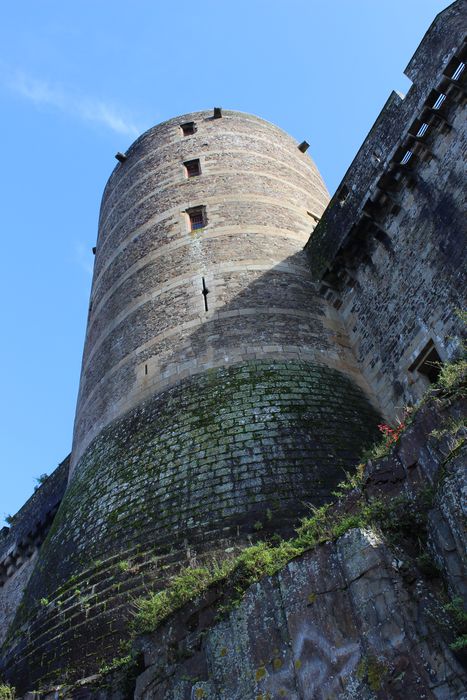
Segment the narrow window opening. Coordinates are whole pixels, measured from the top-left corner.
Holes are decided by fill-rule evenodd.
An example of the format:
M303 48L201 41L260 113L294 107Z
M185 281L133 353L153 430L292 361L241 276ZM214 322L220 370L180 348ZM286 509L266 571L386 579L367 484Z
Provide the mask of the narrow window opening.
M423 137L427 130L428 130L429 126L426 122L423 122L418 131L416 134L416 137L419 138Z
M181 124L180 127L184 136L188 136L194 134L196 130L194 122L186 122L188 123Z
M201 229L206 226L206 218L205 207L201 206L188 209L186 212L189 218L190 230L193 231Z
M204 300L205 311L207 312L208 310L208 305L207 296L209 292L208 288L206 286L205 279L206 278L202 277L202 292Z
M430 340L425 346L412 365L409 367L409 371L418 373L426 377L430 383L436 382L440 373L442 361L432 340Z
M433 105L433 108L434 110L438 110L442 105L446 99L446 95L442 93L443 94L440 94Z
M464 70L465 68L465 64L464 62L460 62L460 63L454 72L451 79L454 80L458 80L458 79Z
M199 159L195 159L188 161L184 162L185 172L186 170L186 176L189 178L197 176L201 174L200 162Z
M408 163L412 157L413 153L411 150L407 150L401 161L401 164L404 165Z
M148 373L148 366L149 365L145 364L145 375L149 374Z

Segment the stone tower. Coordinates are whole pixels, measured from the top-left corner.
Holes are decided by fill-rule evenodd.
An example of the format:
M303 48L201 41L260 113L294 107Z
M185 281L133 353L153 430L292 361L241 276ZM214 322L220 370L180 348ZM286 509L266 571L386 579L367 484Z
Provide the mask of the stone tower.
M187 114L150 129L131 146L111 175L102 202L93 282L76 418L70 482L13 627L10 668L18 687L30 688L70 668L72 677L83 677L97 670L103 661L114 657L131 615L129 602L149 588L158 588L177 567L202 560L206 556L225 556L255 537L288 532L309 503L322 503L371 438L375 418L333 309L315 292L303 247L328 202L327 191L314 164L293 139L273 125L246 113L213 111Z

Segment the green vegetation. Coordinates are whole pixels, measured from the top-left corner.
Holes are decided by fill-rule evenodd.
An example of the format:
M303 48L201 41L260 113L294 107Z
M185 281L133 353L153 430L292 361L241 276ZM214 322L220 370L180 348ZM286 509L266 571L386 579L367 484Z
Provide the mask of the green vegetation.
M0 700L15 700L16 695L15 694L15 688L14 688L8 684L2 683L0 681Z
M369 656L363 658L358 665L357 670L357 677L361 680L365 680L372 691L377 692L381 689L384 676L388 674L388 667L381 661L373 656Z
M40 599L40 605L43 607L45 607L49 605L49 601L46 597Z
M247 588L265 576L273 575L294 558L324 542L335 540L352 528L380 528L388 541L396 543L405 537L413 539L420 543L425 539L426 517L433 498L432 490L426 489L415 499L405 496L396 497L389 502L378 500L367 502L362 499L353 513L335 513L331 503L312 510L311 516L302 519L293 539L270 542L259 542L246 548L236 557L197 568L186 568L173 577L166 588L136 601L136 611L133 623L134 633L147 633L153 631L176 610L202 594L211 586L222 583L229 589L228 604L219 609L224 612L239 603Z
M466 355L455 361L442 364L438 380L428 392L429 395L439 389L446 397L453 398L460 398L466 396L465 387L467 376L467 356Z
M466 649L467 649L467 634L463 634L456 637L454 641L450 646L451 649L455 651L460 651Z
M365 462L359 462L354 473L345 472L346 478L336 486L336 490L332 492L332 495L339 499L340 498L347 496L350 491L361 488L363 484L365 472L366 464Z
M431 431L430 435L437 439L441 439L445 436L451 436L456 435L459 430L464 427L465 422L465 418L454 419L449 417L442 425L440 428Z
M105 663L100 667L99 672L100 674L108 673L115 670L124 668L129 669L135 664L135 658L130 654L123 657L115 658L109 663Z
M363 462L381 458L387 456L403 432L411 423L418 409L429 400L433 398L444 399L449 401L466 397L467 375L467 352L464 351L463 356L453 361L441 364L440 373L436 381L426 392L423 398L415 408L406 407L402 421L395 428L382 424L378 427L384 435L380 440L368 449L364 451L361 458ZM463 423L462 419L455 424L451 426L451 432L458 429ZM441 437L440 431L433 431L432 436ZM460 318L467 318L467 312L459 312L459 315L466 314Z
M460 651L467 648L467 612L464 607L463 601L460 596L456 596L452 601L444 606L446 611L450 614L454 622L456 633L456 637L450 646L454 651Z

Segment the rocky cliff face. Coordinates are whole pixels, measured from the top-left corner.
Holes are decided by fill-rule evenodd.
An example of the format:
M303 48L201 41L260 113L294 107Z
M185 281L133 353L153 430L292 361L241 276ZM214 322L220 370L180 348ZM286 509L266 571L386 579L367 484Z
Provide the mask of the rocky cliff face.
M334 700L416 699L459 700L466 698L465 614L461 602L466 593L467 565L465 542L466 495L464 402L458 389L455 396L432 399L421 408L388 455L368 461L363 472L347 484L346 492L332 507L316 510L297 532L295 541L266 544L269 566L263 567L258 556L248 573L259 580L248 587L243 583L245 561L226 577L216 580L175 611L168 605L150 631L135 638L132 658L116 660L114 670L84 681L73 689L64 688L39 697L51 698L167 700L278 700ZM262 571L271 571L271 558L290 551L289 562L277 565L275 574L261 577Z
M325 700L331 699L414 698L460 699L466 696L462 652L450 648L459 630L448 612L456 609L457 596L466 593L465 516L465 429L458 429L461 405L440 407L432 406L423 408L391 454L367 465L362 490L355 490L335 508L337 518L357 512L361 499L383 502L380 528L375 525L350 529L334 541L325 542L291 562L275 575L261 580L249 589L240 605L210 629L202 621L212 600L198 617L197 627L187 634L190 618L193 624L193 608L184 609L159 631L139 641L147 668L137 679L135 697L147 700L178 698L254 699Z

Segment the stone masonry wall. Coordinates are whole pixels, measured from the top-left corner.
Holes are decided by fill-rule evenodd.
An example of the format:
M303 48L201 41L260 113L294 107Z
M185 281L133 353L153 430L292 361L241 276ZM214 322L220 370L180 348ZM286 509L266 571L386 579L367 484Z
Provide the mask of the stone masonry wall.
M456 2L436 18L409 65L407 73L414 83L403 100L395 94L391 97L356 157L326 212L307 245L314 276L321 279L321 293L334 305L345 324L359 365L378 399L381 410L389 419L401 413L402 407L419 399L429 381L416 368L416 362L431 341L442 362L458 354L464 327L456 312L466 305L465 254L467 240L465 218L466 101L465 92L467 70L462 69L466 56L464 41L466 2Z
M9 626L13 619L22 597L25 588L36 563L38 553L54 519L65 490L68 476L69 458L66 458L48 478L37 488L29 499L13 517L9 528L3 528L0 533L0 645L5 638Z
M363 445L373 440L376 415L363 394L345 375L322 365L292 360L281 362L256 360L242 366L216 369L195 376L153 398L104 430L87 449L72 479L28 587L21 610L10 633L5 656L5 674L22 692L57 679L76 679L97 671L102 663L117 656L119 639L124 639L134 597L161 586L177 565L217 554L227 555L254 538L275 532L288 533L309 502L320 503L329 498L330 491L355 462Z
M72 462L74 466L88 443L103 427L145 399L197 372L259 358L297 358L300 350L306 359L322 360L327 353L332 365L357 377L350 352L332 341L334 333L309 278L308 263L301 250L328 201L327 191L313 163L292 138L273 125L248 114L226 111L216 120L209 111L188 114L158 125L141 136L128 151L126 161L117 166L106 188L102 202L91 301L78 402ZM190 231L187 208L205 206L205 225L200 230ZM183 163L198 157L202 173L188 178ZM196 133L184 137L180 124L193 121ZM203 282L209 293L203 299Z

